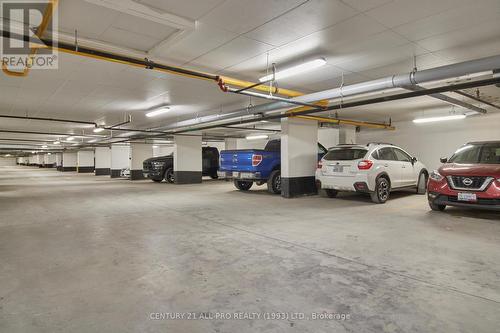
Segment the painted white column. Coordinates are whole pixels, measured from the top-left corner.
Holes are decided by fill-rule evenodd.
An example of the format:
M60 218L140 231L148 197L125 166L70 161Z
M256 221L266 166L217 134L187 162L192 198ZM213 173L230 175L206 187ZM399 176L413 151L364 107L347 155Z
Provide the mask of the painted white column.
M225 139L225 150L236 150L237 148L237 139L233 138L227 138L229 139Z
M339 144L339 139L340 131L338 127L326 127L324 128L319 128L318 131L318 142L322 144L327 149L335 146Z
M106 175L110 175L111 163L111 148L109 147L96 147L95 150L95 175L97 176Z
M153 157L153 151L152 144L136 143L131 143L130 146L130 180L137 180L144 179L143 172L142 174L144 160Z
M130 145L125 145L113 144L111 147L111 170L110 174L111 178L115 178L120 177L121 171L123 169L130 169Z
M56 153L55 155L56 167L58 171L62 171L62 153Z
M339 138L339 143L342 144L355 144L356 142L356 127L354 126L347 125L343 125L340 127Z
M77 153L75 152L63 152L62 157L62 170L63 172L72 171L76 171L77 169Z
M48 168L52 168L54 167L56 162L55 159L55 154L49 153L48 153L44 155L44 163L43 161L44 167Z
M315 182L315 173L317 165L318 151L317 141L318 139L318 125L316 121L307 120L295 118L283 118L281 122L282 127L281 146L281 184L282 196L288 198L317 193Z
M94 158L94 151L92 150L82 150L77 152L77 172L80 173L90 173L94 172L95 163Z
M201 183L202 179L202 140L201 136L187 136L175 135L174 138L175 143L174 146L174 176L176 184L184 184Z

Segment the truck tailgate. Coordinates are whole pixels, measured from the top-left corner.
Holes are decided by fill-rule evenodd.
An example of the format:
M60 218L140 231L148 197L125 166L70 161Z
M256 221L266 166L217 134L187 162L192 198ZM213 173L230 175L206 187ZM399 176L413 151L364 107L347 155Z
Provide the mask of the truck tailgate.
M250 149L246 150L227 150L221 151L220 156L220 171L255 171L256 168L252 166L252 156L255 154L262 154L265 152L262 150L257 150Z

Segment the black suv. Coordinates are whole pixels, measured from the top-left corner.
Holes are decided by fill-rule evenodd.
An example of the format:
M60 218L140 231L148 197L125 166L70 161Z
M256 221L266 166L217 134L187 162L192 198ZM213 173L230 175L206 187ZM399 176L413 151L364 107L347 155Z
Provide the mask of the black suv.
M163 179L170 183L174 183L173 154L165 156L155 157L148 159L143 162L143 173L145 178L148 178L156 182L162 182ZM213 147L202 147L202 172L203 176L209 176L214 179L218 178L217 173L219 166L219 152L217 148Z

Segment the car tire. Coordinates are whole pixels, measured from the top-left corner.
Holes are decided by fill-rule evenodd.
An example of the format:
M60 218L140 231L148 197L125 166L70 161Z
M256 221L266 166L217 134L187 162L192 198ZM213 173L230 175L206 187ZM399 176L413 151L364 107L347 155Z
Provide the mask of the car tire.
M430 205L431 210L436 211L441 211L441 212L445 210L446 206L447 205L441 205L435 204L431 202L429 202L429 207Z
M426 193L427 187L427 177L425 173L421 173L418 179L418 181L416 191L417 194L422 195Z
M164 180L162 179L153 179L151 180L157 183L160 183Z
M164 175L165 180L169 183L175 183L174 172L173 168L168 168L165 172L165 177Z
M281 194L281 171L279 170L274 170L271 174L267 182L267 186L268 192L272 193L273 194Z
M338 193L338 191L333 189L326 189L324 190L326 195L326 196L330 198L334 198L337 197Z
M253 183L252 181L248 181L234 180L234 184L237 189L243 191L247 191L252 187Z
M385 203L388 199L390 194L390 184L388 180L384 177L379 177L376 182L375 190L374 192L370 194L371 198L374 203L381 204Z

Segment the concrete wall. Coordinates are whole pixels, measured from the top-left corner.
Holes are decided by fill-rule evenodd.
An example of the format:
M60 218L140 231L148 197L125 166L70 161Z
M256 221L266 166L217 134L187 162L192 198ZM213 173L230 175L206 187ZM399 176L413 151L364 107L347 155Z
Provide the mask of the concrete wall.
M425 164L429 170L437 169L441 164L438 158L451 156L455 150L465 143L472 141L495 140L500 140L500 114L491 114L484 116L476 116L461 120L421 124L415 124L411 121L394 123L396 127L396 131L373 130L366 130L362 129L358 136L358 143L379 142L388 142L400 146L415 156Z
M153 150L153 157L164 156L172 154L174 150L174 146L173 144L171 145L154 145Z
M15 166L16 164L16 158L14 157L0 157L0 166Z
M95 168L98 169L110 169L111 167L111 151L109 147L97 147L95 150Z
M113 145L111 151L111 169L122 170L120 169L126 168L130 168L130 147L127 145Z

